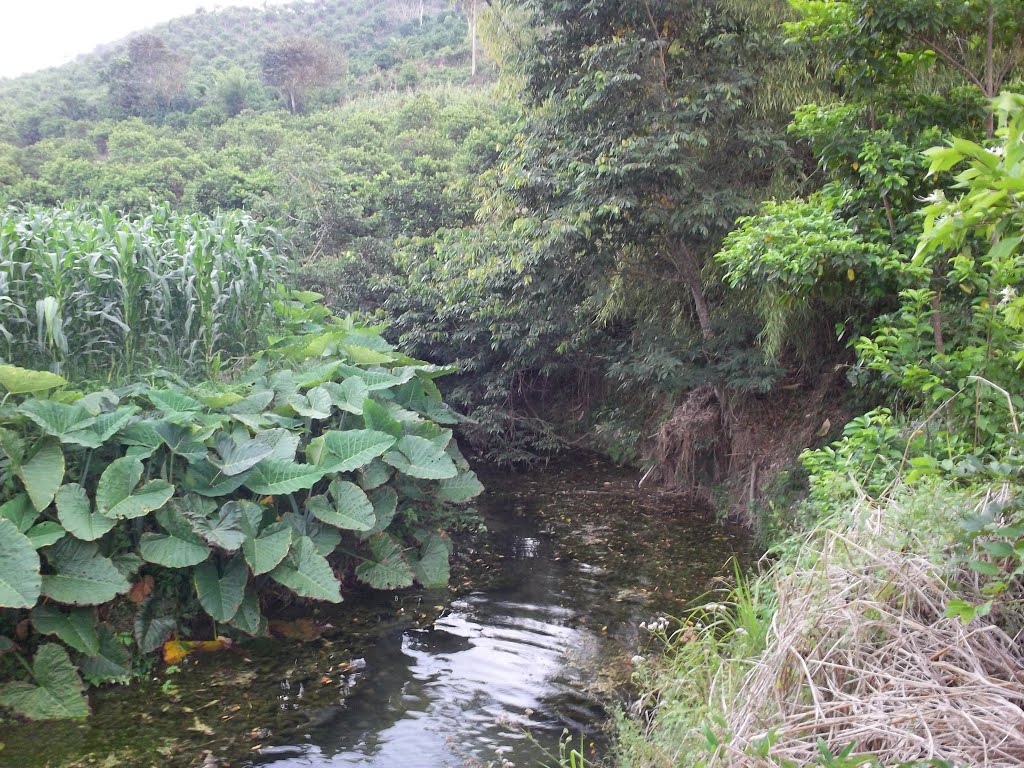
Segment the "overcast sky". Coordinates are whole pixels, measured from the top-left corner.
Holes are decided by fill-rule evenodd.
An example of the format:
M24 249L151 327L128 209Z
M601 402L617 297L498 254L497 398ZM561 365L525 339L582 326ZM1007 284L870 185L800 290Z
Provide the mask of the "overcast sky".
M103 44L115 41L132 33L173 18L191 14L200 6L209 11L219 7L279 5L289 0L221 0L206 2L202 0L0 0L0 29L4 34L0 44L0 77L11 77L64 63Z

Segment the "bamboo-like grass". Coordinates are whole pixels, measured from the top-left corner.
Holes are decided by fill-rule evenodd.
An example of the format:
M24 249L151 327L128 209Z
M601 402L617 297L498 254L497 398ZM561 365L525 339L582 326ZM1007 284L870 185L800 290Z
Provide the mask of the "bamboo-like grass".
M145 216L122 216L105 207L47 208L29 207L0 210L0 358L8 362L83 378L109 380L157 365L185 371L200 369L207 373L258 347L263 341L278 287L287 279L290 263L284 239L277 229L240 212L221 213L212 217L174 213L169 206L156 206Z

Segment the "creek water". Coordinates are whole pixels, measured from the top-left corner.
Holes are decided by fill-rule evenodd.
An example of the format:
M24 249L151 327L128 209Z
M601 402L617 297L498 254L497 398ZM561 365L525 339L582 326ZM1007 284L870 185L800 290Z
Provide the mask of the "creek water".
M629 676L631 655L648 651L651 640L638 626L658 614L680 615L692 600L730 580L733 559L748 552L744 536L691 512L677 497L638 490L635 475L598 461L523 474L481 473L489 492L480 505L488 533L463 543L457 553L452 590L360 598L294 623L306 642L277 640L190 660L178 674L168 675L158 665L147 684L92 693L94 715L88 722L4 727L1 766L401 766L405 768L554 765L564 730L592 756L605 753L607 708Z

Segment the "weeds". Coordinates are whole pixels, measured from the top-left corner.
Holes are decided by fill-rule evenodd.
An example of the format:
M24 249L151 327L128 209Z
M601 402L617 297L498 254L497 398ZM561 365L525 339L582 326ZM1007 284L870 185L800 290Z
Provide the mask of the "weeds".
M922 542L909 542L904 524L913 501L891 499L878 505L864 499L852 523L834 522L806 536L800 549L748 588L742 584L722 602L710 603L687 616L674 631L657 625L652 638L663 645L654 659L639 662L636 679L645 693L619 721L619 754L622 766L750 766L799 767L984 765L1009 768L1024 763L1024 685L1018 675L1024 656L1014 639L995 624L977 619L966 624L945 616L947 604L962 592L953 589L958 574L951 562L909 553L930 551Z

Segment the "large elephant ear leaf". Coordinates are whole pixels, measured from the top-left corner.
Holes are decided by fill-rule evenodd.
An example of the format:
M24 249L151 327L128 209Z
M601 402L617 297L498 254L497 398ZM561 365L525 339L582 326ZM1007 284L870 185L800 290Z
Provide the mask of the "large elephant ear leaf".
M329 486L330 502L324 495L311 498L307 504L307 509L319 520L344 530L367 531L374 527L375 517L373 504L362 489L348 481L335 480Z
M284 521L275 522L260 531L249 516L243 516L241 523L242 530L246 537L242 544L242 552L254 575L260 575L269 572L279 565L291 548L293 529L289 523Z
M195 534L189 522L179 509L172 505L157 511L155 515L157 521L166 533L143 533L140 541L139 552L146 561L171 568L182 568L196 565L206 560L209 554L209 548L205 541Z
M151 595L140 605L135 617L133 629L136 642L142 654L148 654L159 648L171 637L177 626L177 621L175 616L164 614L159 610L159 601Z
M326 470L322 467L268 459L255 466L244 483L254 493L266 495L283 495L310 488L324 476Z
M206 456L207 452L205 445L194 438L190 427L165 421L158 421L153 424L153 430L172 453L182 456L190 463L195 463L200 461Z
M32 504L27 494L23 493L17 495L0 506L0 518L5 518L11 521L20 533L24 533L28 531L39 517L39 513Z
M65 443L72 443L94 448L101 444L98 434L90 429L95 423L95 419L86 408L76 404L72 405L60 403L50 400L29 400L19 407L18 412L33 421L43 432L56 438Z
M106 468L97 486L96 497L97 510L105 516L116 519L130 519L144 516L163 507L173 496L175 487L163 480L152 480L136 488L142 476L144 467L141 461L135 458L124 457L115 460Z
M56 495L56 502L58 517L62 525L73 536L84 541L96 541L116 526L116 521L92 510L86 491L79 484L67 484L60 487Z
M96 617L94 608L73 608L66 611L53 604L40 604L33 609L31 615L32 625L40 634L55 635L67 645L88 656L96 655L99 651L99 638L96 631Z
M271 578L301 596L336 603L341 602L340 585L325 557L319 553L313 541L305 536L300 536L294 543L289 554L270 574Z
M199 601L206 612L217 622L226 623L233 619L243 600L249 573L247 565L242 558L236 557L229 561L222 572L212 560L208 560L198 566L194 572L194 581Z
M174 415L197 412L203 409L203 403L181 392L168 389L152 389L147 392L146 396L154 406L164 413L170 415Z
M365 466L384 453L395 444L396 438L388 433L368 430L328 431L315 441L324 448L314 461L333 472L349 472Z
M327 419L331 416L333 403L330 393L320 385L311 389L305 394L297 394L290 397L287 402L297 414L306 418L317 420Z
M444 535L435 533L428 536L422 544L417 559L410 558L411 564L416 580L425 588L441 588L448 584L450 573L449 559L450 553L450 543Z
M39 648L33 661L33 671L34 684L25 682L12 682L0 688L0 705L8 708L23 716L33 720L80 719L88 717L89 709L82 682L65 649L58 644L47 644Z
M385 407L371 398L367 398L363 404L363 416L365 427L370 430L384 432L391 435L397 439L402 436L402 424L393 417Z
M468 502L483 492L484 488L474 472L466 471L461 473L456 477L440 481L434 489L434 495L437 500L451 503L460 504Z
M50 505L63 480L65 469L65 460L60 444L54 438L43 438L35 454L21 465L17 472L36 510L43 511Z
M12 471L17 469L21 464L24 457L25 449L25 444L19 435L11 430L0 427L0 457L6 457L9 462L9 467Z
M68 381L59 375L44 371L30 370L11 365L0 365L0 385L12 395L28 394L50 390L66 385Z
M131 585L109 559L100 555L96 543L66 538L45 550L47 560L55 572L42 577L42 594L58 602L75 605L100 605L129 590Z
M229 477L208 462L191 463L186 472L184 483L188 490L206 497L217 497L232 494L245 482L248 474L244 473Z
M375 521L370 533L378 533L386 529L392 522L397 512L398 500L398 494L394 488L388 487L382 487L371 491L368 495L373 505Z
M99 648L97 652L80 662L80 669L84 677L92 684L96 685L107 682L128 683L132 678L132 655L131 650L120 642L109 625L101 624L98 631L99 641Z
M385 453L383 457L384 461L408 476L423 479L436 479L440 480L457 477L458 471L450 456L441 448L430 440L415 436L406 436L397 441L396 450Z
M340 409L355 415L363 415L363 403L369 396L369 389L364 379L359 376L351 376L341 383L329 382L321 386L329 393L334 405Z
M393 589L411 586L413 582L413 572L403 553L401 546L394 538L387 534L382 533L373 537L370 541L371 557L359 565L356 570L356 577L375 589Z
M234 627L252 636L261 636L266 635L268 623L261 611L257 594L251 589L246 589L245 595L239 608L231 622Z
M241 546L245 538L241 523L243 517L241 505L250 503L232 501L225 503L213 516L191 516L190 520L194 532L211 544L229 552L237 551Z
M0 608L30 608L36 604L41 592L40 559L31 541L8 519L0 517Z
M248 470L273 453L275 449L274 445L266 441L255 439L249 439L238 442L224 432L218 434L214 444L215 453L209 457L209 462L219 469L222 474L231 477L238 475Z

